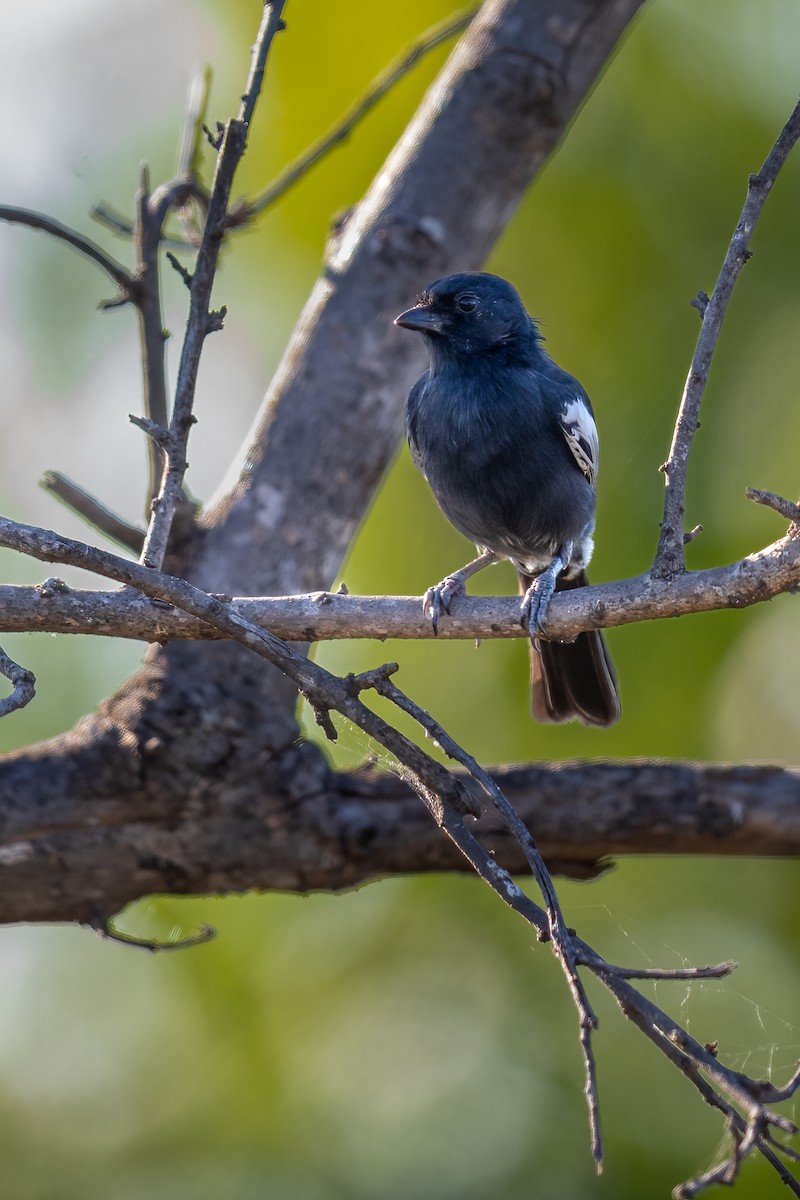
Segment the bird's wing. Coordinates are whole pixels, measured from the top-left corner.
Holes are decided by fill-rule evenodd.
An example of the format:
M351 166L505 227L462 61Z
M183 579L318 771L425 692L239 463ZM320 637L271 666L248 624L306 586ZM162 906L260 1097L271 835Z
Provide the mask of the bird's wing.
M599 443L597 429L590 407L580 394L576 394L565 402L559 415L560 425L568 446L579 469L594 488L599 464Z
M406 434L413 462L417 469L425 476L425 473L415 434L416 418L420 400L428 379L428 372L425 372L414 384L409 394L406 407L405 418Z

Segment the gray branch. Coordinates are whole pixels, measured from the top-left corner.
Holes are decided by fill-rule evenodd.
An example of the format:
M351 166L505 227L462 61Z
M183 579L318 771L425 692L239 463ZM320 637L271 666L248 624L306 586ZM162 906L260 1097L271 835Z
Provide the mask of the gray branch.
M702 325L684 389L668 459L662 468L666 478L664 510L654 572L664 578L670 578L684 569L684 501L689 453L699 424L699 412L710 369L731 295L742 268L752 255L749 247L754 230L768 196L790 152L800 136L800 102L799 100L757 175L750 176L744 207L730 242L711 298L700 292L697 305L701 313Z
M800 583L800 529L794 527L783 539L733 564L682 574L670 582L646 575L611 584L597 585L554 596L548 615L548 629L555 638L569 641L582 631L731 608L741 609L796 589ZM37 587L0 586L0 632L86 633L155 642L224 638L224 633L178 610L159 605L134 592L75 590L49 579ZM376 596L368 597L319 592L308 595L251 598L227 597L233 612L284 640L304 642L344 639L435 639L430 620L422 614L421 598ZM528 637L519 620L519 598L468 598L454 601L451 614L439 624L438 641ZM32 531L0 516L0 545L51 560L38 550L54 543L31 540ZM56 560L70 565L68 553Z

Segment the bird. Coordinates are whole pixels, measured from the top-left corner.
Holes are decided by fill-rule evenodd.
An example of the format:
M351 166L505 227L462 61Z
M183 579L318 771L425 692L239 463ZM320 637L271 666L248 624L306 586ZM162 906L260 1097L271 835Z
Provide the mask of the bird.
M617 721L622 711L615 674L601 631L582 631L573 642L548 641L545 630L547 609L553 593L587 586L586 570L593 551L599 445L592 407L583 386L545 353L541 334L512 284L496 275L477 272L451 275L428 284L415 305L395 318L396 325L423 335L431 365L411 388L406 407L405 427L413 462L425 477L445 518L477 547L479 556L426 591L422 604L436 631L455 598L466 593L465 582L483 568L509 558L518 571L522 600L520 620L530 634L532 712L542 722L578 721L603 728Z

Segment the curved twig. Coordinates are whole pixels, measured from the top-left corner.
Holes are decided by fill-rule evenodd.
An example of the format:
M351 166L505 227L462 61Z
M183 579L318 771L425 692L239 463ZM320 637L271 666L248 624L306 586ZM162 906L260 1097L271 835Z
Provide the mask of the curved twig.
M122 301L138 303L138 291L135 278L129 271L110 256L95 243L64 224L45 215L28 209L4 205L0 205L0 220L42 231L68 244L91 261L95 262L119 287Z
M33 673L17 664L0 647L0 674L6 677L13 685L13 690L10 695L0 699L0 718L5 716L26 706L33 698L35 694L35 677Z

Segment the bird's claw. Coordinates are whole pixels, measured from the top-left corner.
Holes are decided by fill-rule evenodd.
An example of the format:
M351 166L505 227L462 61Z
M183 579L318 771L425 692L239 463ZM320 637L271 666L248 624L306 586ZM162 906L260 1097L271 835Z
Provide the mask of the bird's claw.
M550 600L554 590L554 582L549 577L547 570L535 578L524 594L521 606L520 621L521 625L527 629L532 642L536 643L540 638L547 638L544 627Z
M466 594L465 586L462 580L455 576L448 576L438 584L429 588L423 596L423 613L431 619L434 634L438 636L438 622L442 612L449 614L452 600L457 596Z

